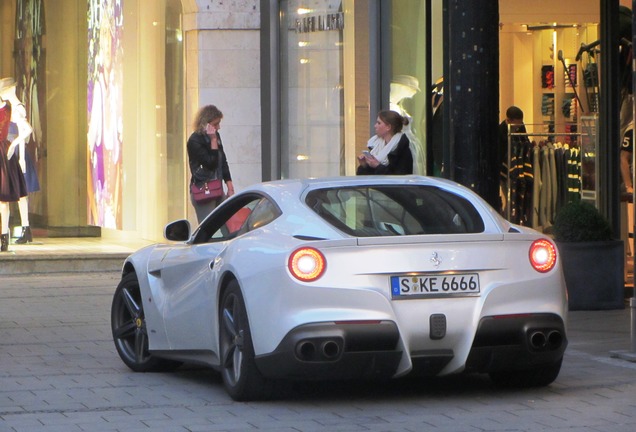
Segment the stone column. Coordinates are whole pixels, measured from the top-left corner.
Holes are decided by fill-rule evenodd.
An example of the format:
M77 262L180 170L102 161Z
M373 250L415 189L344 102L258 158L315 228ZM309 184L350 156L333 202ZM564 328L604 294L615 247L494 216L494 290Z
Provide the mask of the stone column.
M448 177L472 189L492 205L496 205L498 198L500 166L496 161L497 129L499 119L499 17L497 0L466 1L458 0L444 0L444 65L445 145L444 160Z

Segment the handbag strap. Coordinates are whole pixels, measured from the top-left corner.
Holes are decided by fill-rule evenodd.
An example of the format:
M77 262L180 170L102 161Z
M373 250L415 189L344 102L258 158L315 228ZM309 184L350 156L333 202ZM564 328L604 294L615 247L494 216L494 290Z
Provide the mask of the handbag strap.
M219 180L223 181L223 172L222 170L223 162L225 159L224 151L219 147L219 158L218 156L217 166L212 175L208 176L203 182L206 183L211 180L219 179ZM197 168L195 172L193 173L191 182L194 184L198 184L199 182L194 180L197 176L198 170L205 171L209 171L200 164Z

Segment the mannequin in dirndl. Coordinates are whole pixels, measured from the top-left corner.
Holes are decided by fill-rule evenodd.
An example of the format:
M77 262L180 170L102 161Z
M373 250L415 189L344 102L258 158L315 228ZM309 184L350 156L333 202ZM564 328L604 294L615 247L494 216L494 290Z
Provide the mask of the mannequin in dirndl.
M23 158L18 156L16 151L21 144L22 147L20 154L24 155L24 134L20 128L25 126L17 122L18 134L12 141L8 140L10 126L14 109L11 100L11 94L15 95L15 81L11 78L0 79L0 220L0 252L7 252L10 238L9 222L11 202L18 202L28 194L24 175L20 162L26 163ZM27 121L28 131L26 138L31 132L31 128Z
M39 191L40 187L35 167L29 154L25 148L31 135L33 130L27 119L25 105L16 97L16 86L13 78L5 78L0 81L0 99L7 100L12 104L11 120L8 137L7 139L16 146L16 153L23 175L24 175L28 193ZM15 241L16 244L21 244L28 243L33 241L29 220L28 195L23 197L18 201L21 223L21 234Z

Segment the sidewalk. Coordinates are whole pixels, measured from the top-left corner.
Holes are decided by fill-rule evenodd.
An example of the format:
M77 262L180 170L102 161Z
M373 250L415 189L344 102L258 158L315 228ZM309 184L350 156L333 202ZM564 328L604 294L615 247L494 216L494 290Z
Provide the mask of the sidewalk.
M39 274L44 273L114 271L119 270L127 256L144 246L151 244L151 242L142 240L111 239L95 237L61 238L42 238L38 237L31 243L22 245L16 244L9 244L9 251L0 253L0 275Z

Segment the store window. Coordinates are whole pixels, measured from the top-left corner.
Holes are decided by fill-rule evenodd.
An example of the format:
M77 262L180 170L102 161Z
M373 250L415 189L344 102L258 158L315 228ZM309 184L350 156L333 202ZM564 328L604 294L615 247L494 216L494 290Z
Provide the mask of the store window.
M103 173L94 170L92 178L94 184L106 191L100 196L92 191L89 181L89 210L98 209L97 216L89 219L90 223L118 231L131 232L142 238L159 240L165 223L185 215L184 135L183 126L183 42L181 32L181 8L179 0L161 1L99 0L98 6L107 10L101 13L108 29L110 16L120 8L125 12L121 20L114 16L115 31L108 31L106 47L102 62L114 68L109 79L107 97L102 99L105 112L101 138L103 154L119 142L121 146L119 153L111 153L112 157L102 157ZM90 168L101 159L94 157L92 151ZM92 130L89 126L89 150ZM104 34L104 25L100 25L100 31ZM104 60L110 53L111 61ZM94 105L89 102L88 109Z
M0 70L2 77L14 77L17 83L17 94L24 104L34 131L26 147L39 181L40 189L29 194L28 211L31 225L39 236L73 237L125 233L126 238L161 239L163 226L169 221L186 215L183 44L181 28L182 9L181 0L86 0L16 0L1 2ZM11 226L21 225L17 205L12 205Z
M389 108L408 118L409 123L403 130L410 139L414 162L414 174L426 174L426 122L427 106L430 102L429 84L427 84L427 67L427 52L430 48L430 44L427 38L427 2L422 0L402 0L391 2L391 32L390 36L391 44L391 75L389 103Z
M185 212L187 195L183 193L186 184L178 179L186 179L185 164L185 122L184 115L185 111L184 84L184 42L181 22L182 18L182 11L181 0L168 0L166 3L165 16L165 73L167 78L165 83L166 99L165 107L166 111L166 168L169 178L176 181L168 181L166 197L167 213L165 220L170 221L185 217Z
M88 224L113 229L122 229L122 217L123 138L124 130L123 107L124 51L124 18L123 1L100 0L88 2L88 42L87 113L88 131L87 135L88 157L88 201L89 205Z
M428 46L426 16L430 7L425 0L392 1L379 3L326 0L318 1L289 0L280 2L281 111L280 115L281 135L281 177L316 177L336 175L354 175L357 164L356 156L364 149L371 135L378 111L391 108L409 118L409 125L404 129L411 141L411 149L414 155L414 173L426 173L426 135L427 111L430 100L427 55Z
M282 91L281 134L281 174L282 178L317 177L344 174L343 45L344 15L340 1L330 0L315 1L289 0L281 2L281 87Z
M86 111L88 50L87 45L88 3L67 1L57 2L42 0L18 0L2 2L3 23L12 24L3 26L6 35L0 43L2 54L2 75L14 77L17 83L17 95L25 106L28 121L34 129L26 145L26 154L30 156L39 185L39 190L31 190L28 196L28 209L29 221L38 236L62 236L99 235L99 228L90 225L87 195L87 180L88 164L86 142L87 131ZM11 226L21 225L23 218L16 205L11 212Z
M532 5L516 1L500 3L500 116L502 121L509 106L518 106L523 112L524 128L508 136L505 164L509 167L509 174L502 186L504 216L513 222L543 230L549 230L560 208L569 202L585 200L598 205L598 133L600 77L599 4L597 0L578 2L565 2L550 10L540 10ZM517 175L518 172L528 173L537 179L534 186L527 187L527 175ZM554 166L555 170L541 170L548 163ZM525 161L524 170L520 170L517 161ZM574 18L571 13L575 6L578 13ZM518 199L522 192L525 199ZM556 193L549 192L547 185Z

